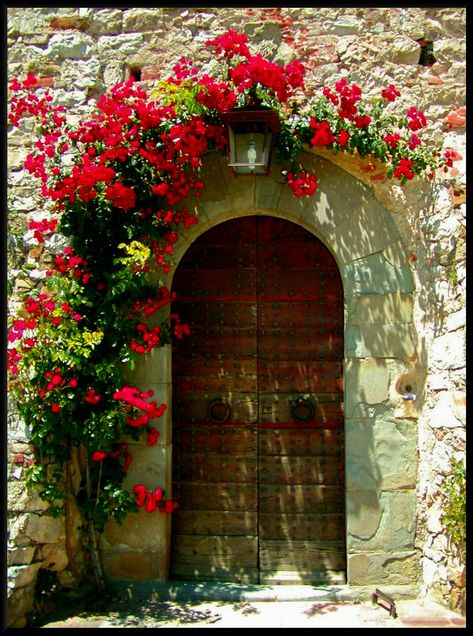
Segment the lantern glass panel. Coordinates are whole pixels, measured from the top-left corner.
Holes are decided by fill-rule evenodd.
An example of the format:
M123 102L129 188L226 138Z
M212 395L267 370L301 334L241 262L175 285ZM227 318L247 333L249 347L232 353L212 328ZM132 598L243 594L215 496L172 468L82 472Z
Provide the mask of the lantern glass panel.
M229 130L229 138L230 144L229 155L229 164L237 174L266 174L268 170L269 148L271 140L271 134L267 127L263 122L258 125L233 125Z

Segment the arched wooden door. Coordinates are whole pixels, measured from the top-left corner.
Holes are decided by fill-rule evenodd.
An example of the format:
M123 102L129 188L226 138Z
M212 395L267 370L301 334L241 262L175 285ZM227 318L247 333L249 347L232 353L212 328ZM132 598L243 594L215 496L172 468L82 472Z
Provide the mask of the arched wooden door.
M332 255L320 241L298 225L277 218L255 216L226 221L202 235L190 248L177 268L173 288L179 296L173 307L190 326L192 335L176 344L173 353L173 497L180 503L173 515L172 547L170 577L174 579L279 583L310 582L343 583L346 579L344 492L343 394L343 297L340 275Z

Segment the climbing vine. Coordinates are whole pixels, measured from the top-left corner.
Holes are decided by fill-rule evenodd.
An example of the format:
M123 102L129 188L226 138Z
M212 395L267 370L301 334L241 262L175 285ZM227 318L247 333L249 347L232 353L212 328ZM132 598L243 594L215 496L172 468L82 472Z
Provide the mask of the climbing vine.
M451 470L451 474L446 477L443 482L441 491L442 495L441 506L442 513L441 520L453 545L460 556L462 563L466 565L466 467L463 462L455 459L451 459L450 466Z
M205 185L198 176L204 154L211 150L224 152L228 143L222 114L236 108L255 104L275 112L281 127L274 140L278 159L282 161L281 177L297 196L312 196L318 188L317 176L302 169L297 159L302 149L318 147L376 158L385 164L387 176L404 183L423 173L432 179L436 171L450 167L455 154L427 146L418 135L427 123L424 114L413 106L405 113L397 114L393 105L400 94L394 85L383 86L377 99L363 99L361 88L342 77L333 87L324 87L320 95L309 99L304 95L304 66L296 60L282 66L251 52L245 35L232 30L206 43L213 53L215 72L195 66L191 60L182 57L174 67L172 76L156 84L149 94L133 79L117 85L100 97L89 115L76 122L63 106L57 106L48 90L41 88L33 75L11 79L9 124L15 128L32 118L37 137L23 167L38 180L44 205L29 221L29 230L37 242L40 262L49 262L39 289L25 295L18 313L10 318L8 358L9 388L36 449L36 460L29 466L27 480L54 506L64 498L64 468L74 448L86 449L85 485L79 498L93 538L111 517L120 522L129 512L140 509L170 513L176 506L158 483L151 491L141 483L126 491L121 484L133 460L124 438L142 439L152 447L159 438L158 422L167 408L153 399L153 393L127 384L125 372L155 348L189 335L189 330L171 310L167 319L159 321L160 309L174 300L170 290L151 283L150 272L170 272L175 241L199 219L185 207L188 195L199 197Z

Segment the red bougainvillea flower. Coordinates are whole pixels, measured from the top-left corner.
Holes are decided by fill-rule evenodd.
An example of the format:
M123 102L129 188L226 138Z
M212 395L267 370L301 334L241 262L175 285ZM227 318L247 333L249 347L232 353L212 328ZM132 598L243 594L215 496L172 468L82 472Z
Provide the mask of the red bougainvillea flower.
M382 97L390 102L394 102L396 98L400 96L402 94L396 89L394 84L391 84L387 87L383 87L381 94Z
M170 500L166 500L164 504L164 506L160 507L160 511L166 514L170 514L178 507L178 503L174 501Z
M128 187L119 182L116 182L107 188L105 195L108 200L110 200L115 207L120 208L127 211L135 207L136 201L136 194L133 188Z
M350 137L350 134L344 129L342 129L339 134L337 141L340 147L345 147Z
M87 403L94 405L101 401L101 397L96 393L95 389L91 388L87 391L87 393L84 399Z
M140 507L144 506L146 499L146 486L142 484L138 484L133 487L133 491L135 492L137 497L136 500L137 505Z
M455 161L461 158L455 150L448 150L444 152L445 164L448 168L453 166L453 161Z
M106 458L107 455L108 454L102 451L96 451L92 453L92 457L93 461L98 462Z
M149 427L147 437L147 445L150 446L154 446L157 442L160 434L159 431L151 427Z
M128 472L129 468L130 465L132 460L132 456L127 450L123 451L124 461L123 470L126 472Z
M153 493L151 492L147 492L146 495L146 503L145 510L149 513L154 512L157 508L157 503Z
M361 116L363 115L355 115L354 120L357 128L361 129L363 128L367 128L371 122L371 117L367 115Z
M403 177L410 180L414 177L414 172L412 169L413 161L405 158L401 158L398 167L394 171L394 176L400 179Z
M314 193L318 185L316 175L310 175L305 171L301 171L297 174L290 172L288 172L286 177L287 183L297 197L300 197L305 195L309 196Z
M421 140L415 133L413 133L410 138L408 146L412 150L423 142Z
M401 137L398 133L393 133L395 134L388 134L384 136L383 140L389 144L393 149L396 148Z
M216 55L221 55L228 60L232 59L235 55L239 55L248 59L252 56L247 46L248 38L244 33L239 33L232 29L229 29L226 33L211 40L207 40L205 44L214 48Z
M334 135L327 121L318 122L315 118L311 118L310 123L310 127L314 129L314 134L310 141L313 146L326 146L332 143L336 140Z
M408 123L409 128L413 131L418 130L426 126L427 120L423 112L418 110L413 106L407 111L407 116L410 120Z
M27 228L34 230L34 236L38 241L42 245L45 241L44 234L50 234L54 232L58 223L58 219L46 220L48 219L43 219L40 221L30 220Z

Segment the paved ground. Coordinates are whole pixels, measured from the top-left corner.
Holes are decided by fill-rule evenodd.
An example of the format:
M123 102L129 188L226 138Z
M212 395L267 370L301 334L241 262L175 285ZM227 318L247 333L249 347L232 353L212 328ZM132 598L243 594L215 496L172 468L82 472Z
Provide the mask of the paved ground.
M282 628L294 627L308 628L325 627L350 628L354 627L409 628L466 628L466 620L461 616L427 600L395 600L397 617L393 618L382 604L374 604L370 601L344 600L324 600L324 595L317 594L309 596L303 587L300 594L287 595L288 585L281 592L264 596L250 593L244 598L229 601L228 594L223 594L220 600L198 597L183 599L161 598L161 600L145 598L126 599L123 595L116 596L101 611L84 610L62 614L60 618L51 616L49 622L37 626L45 628L176 628L223 627Z

